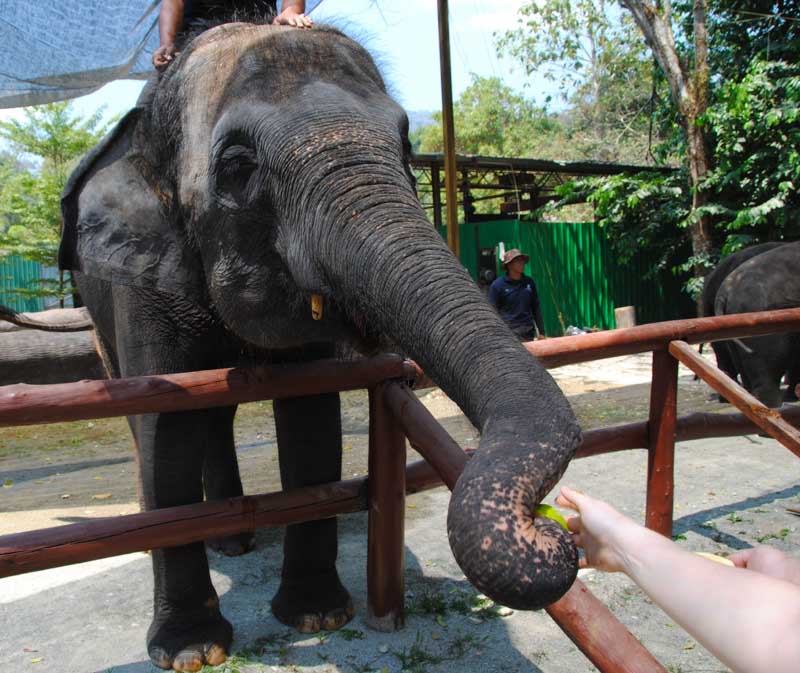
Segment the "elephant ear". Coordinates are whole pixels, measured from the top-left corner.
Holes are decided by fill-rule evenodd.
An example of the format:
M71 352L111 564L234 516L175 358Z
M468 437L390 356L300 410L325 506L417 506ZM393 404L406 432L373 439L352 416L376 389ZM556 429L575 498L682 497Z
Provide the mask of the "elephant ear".
M86 275L114 283L148 288L181 295L197 303L205 299L205 285L200 261L179 225L171 215L171 192L158 182L157 171L149 170L144 159L132 150L131 140L141 116L141 108L133 108L97 146L86 155L70 177L61 197L63 225L58 264L62 270L78 271Z

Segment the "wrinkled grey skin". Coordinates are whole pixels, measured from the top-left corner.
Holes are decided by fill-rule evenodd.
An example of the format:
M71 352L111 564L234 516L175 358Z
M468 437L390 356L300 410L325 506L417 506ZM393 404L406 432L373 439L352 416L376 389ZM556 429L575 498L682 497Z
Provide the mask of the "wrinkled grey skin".
M495 599L520 608L537 609L559 598L575 580L578 557L569 535L549 519L532 518L535 507L561 476L581 439L573 414L551 377L520 345L428 222L417 199L410 170L406 115L389 97L366 51L334 30L319 26L310 31L232 23L201 34L164 73L148 107L131 114L78 169L65 192L61 264L76 271L80 290L117 376L194 370L255 361L300 361L329 356L341 340L373 348L392 342L417 361L482 431L481 445L454 489L447 530L457 561L474 584ZM149 508L186 504L208 498L240 492L231 429L234 409L135 416L131 421L139 449L145 504ZM155 584L154 618L148 634L148 650L155 664L187 671L224 659L233 630L220 612L202 543L153 552ZM352 603L336 572L336 521L330 520L287 527L282 583L271 605L278 619L306 631L339 628L352 616ZM337 394L274 402L283 488L337 480L340 476L341 435ZM311 319L310 295L325 296L323 320Z
M715 314L720 315L800 307L800 243L789 243L761 253L744 262L728 274L716 293L714 306ZM726 342L736 371L741 375L743 386L768 407L780 407L782 400L780 384L785 372L790 382L785 399L796 399L792 392L800 379L800 334L790 333L745 338Z
M702 295L702 306L703 316L715 316L714 306L717 292L726 278L734 269L755 256L785 244L784 242L769 242L742 249L720 260L714 270L705 277ZM717 360L717 367L734 380L739 380L739 373L735 365L734 358L727 341L718 341L711 344ZM720 401L726 401L723 397L719 396Z

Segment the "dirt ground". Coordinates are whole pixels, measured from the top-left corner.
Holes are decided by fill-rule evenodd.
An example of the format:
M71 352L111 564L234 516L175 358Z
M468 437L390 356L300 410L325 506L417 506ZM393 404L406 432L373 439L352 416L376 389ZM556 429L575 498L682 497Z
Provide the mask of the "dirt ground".
M211 570L225 611L236 625L234 655L219 671L385 672L406 671L441 673L466 670L574 673L596 670L544 613L521 613L494 606L470 587L452 558L444 532L448 492L442 488L409 497L407 504L406 549L407 626L396 634L377 634L364 626L365 600L366 517L359 514L341 519L340 573L353 594L359 616L342 632L315 637L296 635L272 619L268 606L280 567L280 530L259 531L257 551L234 560L210 552ZM146 660L144 634L149 620L152 580L146 555L140 554L0 580L0 662L12 663L14 670L103 671L139 673L156 671ZM0 535L138 511L131 442L124 419L5 429L0 437ZM800 507L799 466L796 458L772 439L754 436L679 443L676 453L675 538L686 549L723 553L765 542L800 556L800 519L786 509ZM644 354L560 368L550 371L570 401L584 429L646 419L649 400L650 354ZM582 580L672 673L726 670L622 576L582 571ZM643 519L646 471L645 451L631 451L574 461L563 481L609 501L634 518ZM277 491L277 452L269 402L244 405L236 416L236 436L241 470L247 493ZM365 474L368 421L366 394L359 391L342 395L345 477ZM461 446L477 446L477 432L441 390L420 391L422 400ZM712 400L709 388L682 368L679 380L679 413L732 411L731 407Z

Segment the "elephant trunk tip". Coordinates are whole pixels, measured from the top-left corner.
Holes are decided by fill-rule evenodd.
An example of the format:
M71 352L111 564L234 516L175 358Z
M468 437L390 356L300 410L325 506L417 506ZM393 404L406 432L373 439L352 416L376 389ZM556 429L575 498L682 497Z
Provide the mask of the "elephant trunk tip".
M539 501L560 475L541 476L541 461L531 460L532 452L516 457L504 456L499 467L489 453L479 450L468 463L453 491L448 512L448 536L455 559L471 583L494 601L515 609L539 610L559 600L569 589L577 578L578 552L570 533L553 520L535 514Z

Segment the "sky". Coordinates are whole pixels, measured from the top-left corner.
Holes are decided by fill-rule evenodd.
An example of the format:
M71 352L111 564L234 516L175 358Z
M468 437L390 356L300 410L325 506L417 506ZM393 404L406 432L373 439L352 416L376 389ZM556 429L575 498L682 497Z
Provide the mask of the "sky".
M383 73L399 103L409 111L438 110L441 106L437 10L437 0L324 0L311 15L317 21L328 19L340 26L343 19L346 32L361 41L383 63ZM449 0L453 98L457 99L470 82L470 73L500 77L508 86L541 104L548 93L555 93L555 85L526 75L524 70L509 60L497 57L492 33L516 26L516 12L524 0ZM106 106L106 117L125 112L133 105L143 83L131 80L121 80L109 84L92 94L74 100L75 111L83 117L93 113L102 105ZM21 117L21 109L0 110L0 118Z

